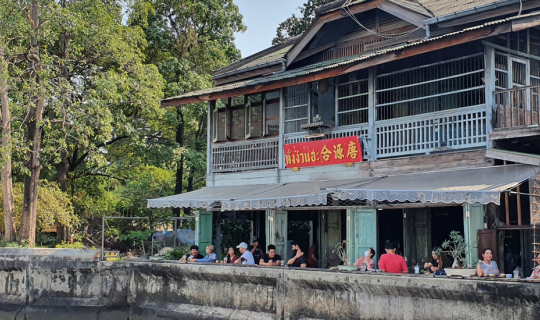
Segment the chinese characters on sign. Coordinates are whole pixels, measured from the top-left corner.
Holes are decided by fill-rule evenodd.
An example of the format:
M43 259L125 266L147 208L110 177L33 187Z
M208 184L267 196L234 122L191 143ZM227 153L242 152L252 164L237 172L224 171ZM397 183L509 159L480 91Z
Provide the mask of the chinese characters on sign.
M339 164L344 164L354 162L363 162L363 156L360 141L358 136L334 139L292 144L284 146L285 152L285 160L287 168L294 168L326 165Z

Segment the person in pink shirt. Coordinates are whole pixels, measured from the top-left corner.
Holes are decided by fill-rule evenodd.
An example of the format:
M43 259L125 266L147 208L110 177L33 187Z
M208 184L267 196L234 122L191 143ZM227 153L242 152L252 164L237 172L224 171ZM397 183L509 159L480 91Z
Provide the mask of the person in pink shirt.
M396 247L391 241L385 245L385 250L387 253L382 255L379 262L379 267L383 272L392 273L408 273L408 268L406 264L405 259L401 256L395 254Z

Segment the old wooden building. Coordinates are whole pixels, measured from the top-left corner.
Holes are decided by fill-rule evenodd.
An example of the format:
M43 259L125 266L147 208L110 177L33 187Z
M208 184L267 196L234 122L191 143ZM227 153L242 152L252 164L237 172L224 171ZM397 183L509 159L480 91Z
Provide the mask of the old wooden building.
M219 244L219 220L244 215L253 222L253 234L278 247L278 253L289 255L291 238L307 247L318 241L319 267L338 264L331 250L337 242L347 239L350 260L355 260L368 248L374 248L380 257L386 241L395 241L410 267L429 260L432 247L440 245L452 230L461 231L468 241L470 256L476 257L478 248L493 247L501 269L515 268L506 263L505 256L519 254L520 264L528 274L533 267L534 242L534 224L538 222L536 170L540 162L540 0L341 0L318 8L315 22L304 34L214 71L215 87L162 100L163 106L180 106L208 100L208 159L207 186L195 192L149 201L149 207L189 207L198 209L198 244ZM305 234L290 234L288 227L292 221L304 221L311 230Z

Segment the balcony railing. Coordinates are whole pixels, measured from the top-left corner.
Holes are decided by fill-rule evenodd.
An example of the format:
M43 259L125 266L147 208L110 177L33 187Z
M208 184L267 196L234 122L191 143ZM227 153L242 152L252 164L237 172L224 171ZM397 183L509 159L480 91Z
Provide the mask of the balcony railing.
M496 124L496 128L503 129L531 126L540 124L540 101L539 97L540 91L540 85L532 85L503 90L499 90L494 93L495 102L497 109L496 115L497 119Z
M251 141L244 141L236 143L229 143L216 145L212 146L212 171L217 173L222 172L249 171L248 170L278 168L279 146L279 139L277 138Z

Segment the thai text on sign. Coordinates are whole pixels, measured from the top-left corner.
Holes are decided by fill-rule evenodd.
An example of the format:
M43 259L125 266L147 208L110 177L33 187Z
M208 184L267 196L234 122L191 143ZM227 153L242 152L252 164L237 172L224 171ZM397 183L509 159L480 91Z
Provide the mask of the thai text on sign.
M349 137L315 141L302 143L290 144L284 146L286 167L288 168L317 166L337 164L343 164L363 161L363 156L360 141L358 136Z

